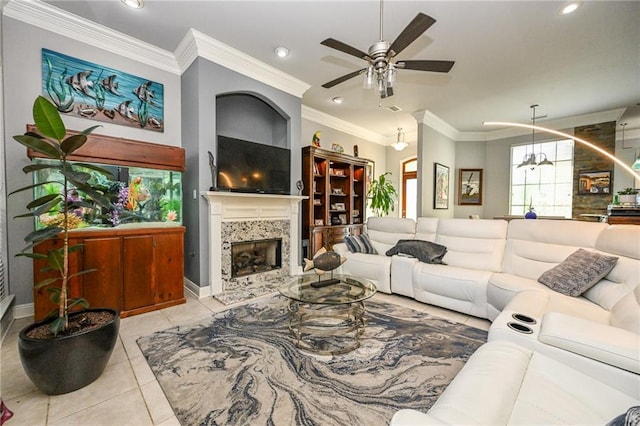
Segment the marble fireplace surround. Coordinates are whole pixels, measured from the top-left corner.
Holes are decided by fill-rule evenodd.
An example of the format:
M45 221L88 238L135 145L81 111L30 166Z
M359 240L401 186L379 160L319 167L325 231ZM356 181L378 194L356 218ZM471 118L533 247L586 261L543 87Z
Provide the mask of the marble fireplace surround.
M299 274L300 270L297 260L299 256L299 202L307 197L299 196L206 191L201 194L209 204L209 270L211 293L213 295L233 291L250 283ZM256 240L269 238L282 238L282 265L281 269L231 279L231 242Z

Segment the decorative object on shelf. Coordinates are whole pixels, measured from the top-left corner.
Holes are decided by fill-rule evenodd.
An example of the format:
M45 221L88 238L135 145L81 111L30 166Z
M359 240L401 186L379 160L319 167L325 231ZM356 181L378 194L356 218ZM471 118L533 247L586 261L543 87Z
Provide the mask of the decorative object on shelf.
M397 130L398 130L396 142L392 143L391 146L397 151L401 151L407 147L408 145L409 144L405 142L405 134L406 133L402 132L402 128L398 128Z
M313 134L312 141L312 145L316 147L320 147L321 146L320 143L321 131L317 131Z
M532 204L532 200L531 198L528 212L524 215L525 219L536 219L537 217L537 213L536 215L535 210Z
M352 217L359 217L360 213L360 211L356 209L355 208L352 212Z
M319 175L319 173L318 164L315 162L313 162L313 174L315 175Z
M331 190L333 195L344 195L344 193L342 189L340 188L332 188L332 190Z
M324 226L324 221L321 219L315 219L314 221L314 225L317 226Z
M322 205L322 201L319 199L315 198L313 201L313 204L317 206Z
M344 153L344 149L340 144L336 143L332 143L331 146L332 151L339 153Z
M89 134L99 126L93 126L76 135L67 136L67 131L55 105L42 96L38 96L33 105L33 118L39 134L29 133L13 137L16 141L51 160L48 165L28 165L22 171L29 173L44 169L65 170L64 179L58 183L59 191L33 200L27 206L30 212L20 216L32 218L55 211L60 218L24 237L29 249L41 243L52 240L60 241L59 246L46 253L27 252L23 251L17 255L46 262L52 273L49 278L35 284L36 288L46 286L57 308L48 319L30 325L21 330L18 343L20 359L29 379L43 392L51 395L71 392L92 383L101 375L111 355L117 339L120 317L114 309L96 309L72 312L74 308L88 308L88 303L83 297L70 295L70 281L73 277L96 271L88 270L70 273L70 254L82 249L82 245L71 245L69 239L71 217L76 217L76 209L113 209L110 200L91 186L88 173L78 170L79 165L106 176L111 176L110 172L95 165L69 162L67 158L84 145ZM81 191L94 202L77 196L77 191ZM34 184L8 194L33 189Z
M373 179L367 194L371 208L376 216L388 215L390 211L393 211L395 206L395 201L398 195L397 191L390 180L387 179L387 175L391 176L391 172L387 172L379 176L377 180Z
M343 223L341 219L337 216L332 216L331 219L331 224L334 225L342 225Z
M579 171L578 194L583 195L597 195L610 194L611 190L611 171Z
M364 88L370 89L375 87L381 99L393 96L393 87L396 80L397 69L402 69L444 73L448 73L455 63L454 61L440 60L397 60L396 56L434 24L436 20L426 14L420 13L411 21L392 43L383 40L383 4L380 0L380 36L377 42L370 46L367 53L332 38L325 39L321 44L367 61L365 68L346 74L322 85L325 88L330 88L364 73Z
M343 224L347 224L347 218L346 214L339 214L338 217L342 225Z
M216 191L217 189L217 168L215 164L214 157L210 150L209 152L208 150L209 166L211 175L211 179L212 185L210 188L211 191Z
M638 194L640 190L628 187L618 192L618 197L619 203L624 204L636 204L637 200Z
M483 169L459 169L458 184L458 205L482 205L482 185Z
M42 68L43 72L42 93L51 99L59 112L100 121L160 132L164 132L164 86L156 82L49 50L42 48ZM81 70L75 74L69 75L67 70Z
M434 163L434 209L448 209L449 193L449 167L443 165L438 163Z
M534 127L532 130L532 137L531 152L525 154L523 160L517 167L519 168L526 167L533 171L536 167L546 165L553 165L553 163L547 159L546 154L541 151L537 156L535 150L535 123L536 119L541 118L545 118L546 116L541 116L537 117L535 113L535 109L540 105L535 104L530 106L532 110L532 126Z
M358 145L354 145L353 148L354 156L357 157L359 156L359 150Z
M341 211L345 211L346 210L345 203L336 203L335 206L335 210Z
M296 187L298 191L298 195L302 195L302 193L304 189L304 184L302 180L297 180L296 183Z

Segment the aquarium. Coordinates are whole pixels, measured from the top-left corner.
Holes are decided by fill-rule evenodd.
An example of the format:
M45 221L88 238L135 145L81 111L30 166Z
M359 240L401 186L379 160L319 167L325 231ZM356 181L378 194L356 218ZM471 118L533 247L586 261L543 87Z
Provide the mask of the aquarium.
M95 164L111 172L113 176L108 178L88 168L78 168L91 175L90 182L93 188L109 197L113 205L113 209L91 208L91 197L81 191L71 189L66 196L69 201L80 199L89 205L74 210L71 220L72 229L91 227L111 227L135 223L157 223L181 225L182 221L182 172L145 168ZM34 172L34 184L41 184L34 188L35 198L62 192L62 184L63 176L55 169L44 169ZM53 223L60 220L61 213L53 211L36 217L36 229L42 229L46 223ZM50 163L50 160L36 158L33 163L39 164Z

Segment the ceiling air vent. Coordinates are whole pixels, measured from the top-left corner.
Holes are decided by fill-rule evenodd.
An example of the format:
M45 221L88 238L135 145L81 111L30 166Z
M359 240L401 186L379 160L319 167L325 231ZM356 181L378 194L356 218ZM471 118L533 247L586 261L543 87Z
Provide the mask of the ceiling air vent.
M386 108L393 112L398 112L402 110L403 109L396 105L391 105Z

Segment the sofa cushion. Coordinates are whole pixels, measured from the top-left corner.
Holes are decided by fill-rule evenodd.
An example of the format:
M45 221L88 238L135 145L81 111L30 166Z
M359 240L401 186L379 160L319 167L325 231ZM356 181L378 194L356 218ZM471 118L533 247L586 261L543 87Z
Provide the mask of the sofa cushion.
M378 253L384 253L396 244L399 239L411 239L415 238L415 230L416 222L412 219L404 218L382 217L370 217L367 222L367 233L372 244Z
M367 235L355 235L351 236L347 236L344 238L344 242L349 250L354 253L378 254L377 252L371 243Z
M437 231L439 219L431 217L419 217L416 221L416 225L415 238L422 240L435 242Z
M442 260L448 249L442 245L428 241L418 240L399 240L394 247L386 251L386 256L391 256L401 254L409 255L425 263L436 264L443 264Z
M635 288L635 290L629 293L615 304L611 311L610 324L615 327L621 328L638 334L640 335L640 285Z
M479 270L486 270L496 272L500 271L503 257L508 222L500 220L445 219L439 219L436 242L447 247L448 251L444 259L445 263L449 265Z
M551 269L543 273L538 279L539 282L558 292L574 297L577 297L593 286L611 271L618 259L617 257L607 256L582 249L578 249L559 264Z
M579 248L593 248L599 235L607 225L603 223L557 220L528 220L522 219L509 222L504 258L501 271L536 280L544 272L560 263L568 256Z

